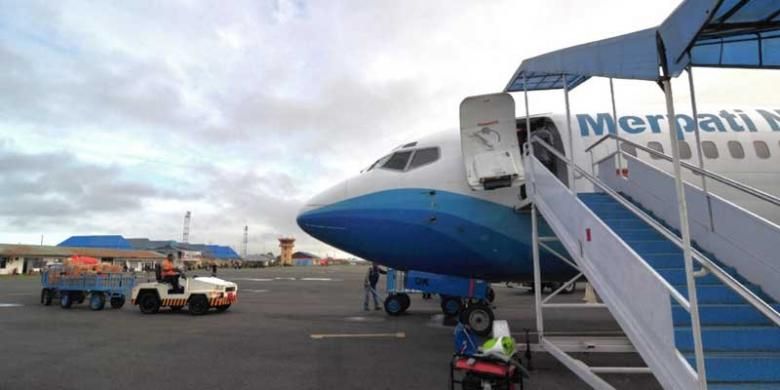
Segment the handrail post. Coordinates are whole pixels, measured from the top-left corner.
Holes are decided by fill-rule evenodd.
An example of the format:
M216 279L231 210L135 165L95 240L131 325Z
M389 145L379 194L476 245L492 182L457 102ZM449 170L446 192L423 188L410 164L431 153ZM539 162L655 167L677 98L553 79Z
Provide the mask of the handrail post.
M569 155L571 160L574 161L573 132L572 134L571 123L570 107L569 96L569 92L567 80L567 75L563 73L563 84L566 112L566 121L567 129L569 137ZM576 190L573 167L569 166L567 169L568 172L569 188L571 192L576 194Z
M694 82L693 78L692 67L688 66L686 69L688 74L689 87L691 99L692 113L694 124L694 130L698 160L698 166L702 171L705 170L701 143L699 122L698 117L697 104L695 94ZM710 230L714 232L714 222L712 210L712 204L710 194L708 190L706 175L701 175L702 183L702 189L706 198L709 218Z
M531 126L529 108L529 102L527 86L527 78L525 74L523 74L523 80L524 102L526 118L526 142L528 146L528 151L530 156L534 157L534 151L533 144L531 141ZM531 193L535 194L535 182L533 176L534 171L533 167L533 163L529 160L529 167L527 167L530 172L530 175L526 175L531 177L531 183L533 187ZM528 182L526 179L526 186ZM533 195L531 197L533 202Z
M532 226L532 250L534 273L534 291L536 322L538 338L538 343L541 344L544 334L543 316L541 292L542 292L541 276L539 250L538 220L535 202L531 204ZM533 164L534 156L529 157L530 164Z
M615 128L615 134L617 166L617 173L622 175L622 164L620 150L620 142L617 137L619 134L619 123L616 112L615 94L614 93L613 78L610 77L609 80L610 91L612 108L612 115Z
M663 88L665 96L674 171L675 183L680 221L680 227L684 258L689 303L696 364L696 369L698 377L699 389L707 390L706 374L703 351L703 347L697 299L696 283L693 273L692 252L684 184L682 178L678 138L678 130L674 107L671 80L667 76L663 81Z

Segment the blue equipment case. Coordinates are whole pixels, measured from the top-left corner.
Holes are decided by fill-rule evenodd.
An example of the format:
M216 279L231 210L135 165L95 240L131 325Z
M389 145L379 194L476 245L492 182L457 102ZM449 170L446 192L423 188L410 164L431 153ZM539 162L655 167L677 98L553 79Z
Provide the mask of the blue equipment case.
M121 308L135 285L135 276L131 274L121 273L66 275L54 270L41 272L41 303L47 306L51 304L52 300L59 297L61 308L70 308L73 303L82 303L89 295L89 305L92 310L102 310L107 299L113 308Z

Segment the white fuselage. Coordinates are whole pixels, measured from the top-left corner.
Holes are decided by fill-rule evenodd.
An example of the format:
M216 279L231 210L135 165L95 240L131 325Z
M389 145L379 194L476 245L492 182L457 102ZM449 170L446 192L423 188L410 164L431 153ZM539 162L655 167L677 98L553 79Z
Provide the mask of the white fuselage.
M360 174L339 183L309 201L298 218L299 225L314 237L348 252L395 268L480 277L488 279L522 280L530 277L530 214L515 211L524 202L517 187L509 187L486 191L474 191L467 182L459 131L453 130L434 134L394 150L389 156L407 151L422 155L421 150L439 149L437 159L415 168L414 157L408 158L405 167L388 165L387 157ZM780 109L705 110L700 110L701 140L704 147L704 168L772 194L780 194ZM615 140L607 140L588 154L585 149L614 129L611 115L604 113L572 114L571 122L573 137L570 142L564 114L540 115L534 118L546 118L546 128L557 134L551 142L584 169L590 170L593 162L616 151ZM641 114L620 116L617 134L640 145L663 149L664 153L671 155L671 141L665 117L657 110ZM780 221L780 210L775 206L708 182L710 190L776 223ZM678 116L682 138L689 147L681 146L683 161L695 166L699 165L691 117ZM669 171L672 165L666 161L651 159L647 153L639 151L637 157ZM592 191L585 179L574 179L578 191ZM570 274L565 268L551 265L548 274ZM700 185L702 180L698 176L686 175L692 184Z

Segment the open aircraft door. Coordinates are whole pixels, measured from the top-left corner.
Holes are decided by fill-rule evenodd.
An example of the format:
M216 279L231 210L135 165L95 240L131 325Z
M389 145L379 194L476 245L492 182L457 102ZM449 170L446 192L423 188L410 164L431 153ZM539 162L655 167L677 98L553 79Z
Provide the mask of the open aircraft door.
M469 97L463 100L460 106L461 145L468 183L475 190L489 190L507 187L518 186L524 183L524 173L521 154L516 133L515 110L515 104L512 96L507 93L492 94Z

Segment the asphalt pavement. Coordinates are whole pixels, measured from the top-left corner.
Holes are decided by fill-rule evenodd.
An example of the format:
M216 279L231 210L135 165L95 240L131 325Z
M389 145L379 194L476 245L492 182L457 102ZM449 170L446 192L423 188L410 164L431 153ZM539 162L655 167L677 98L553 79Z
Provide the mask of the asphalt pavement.
M164 310L155 315L144 315L129 303L119 310L92 311L84 304L65 310L55 304L47 307L39 303L40 285L38 277L0 277L0 390L31 389L134 389L448 389L449 361L453 349L452 324L441 315L438 301L414 296L408 314L391 318L381 310L363 311L362 281L367 268L362 266L340 266L227 270L220 270L220 277L239 283L239 302L225 312L193 317L185 311L175 313ZM577 331L595 335L620 335L620 329L603 308L572 313L546 312L546 331L561 334ZM533 296L523 289L496 285L495 317L508 320L519 343L524 342L523 328L534 328ZM577 389L589 387L546 353L535 353L528 389ZM617 388L656 389L660 387L651 375L612 375L604 377ZM579 356L589 363L608 366L644 364L636 354L592 354ZM564 299L577 302L582 296L582 290Z

